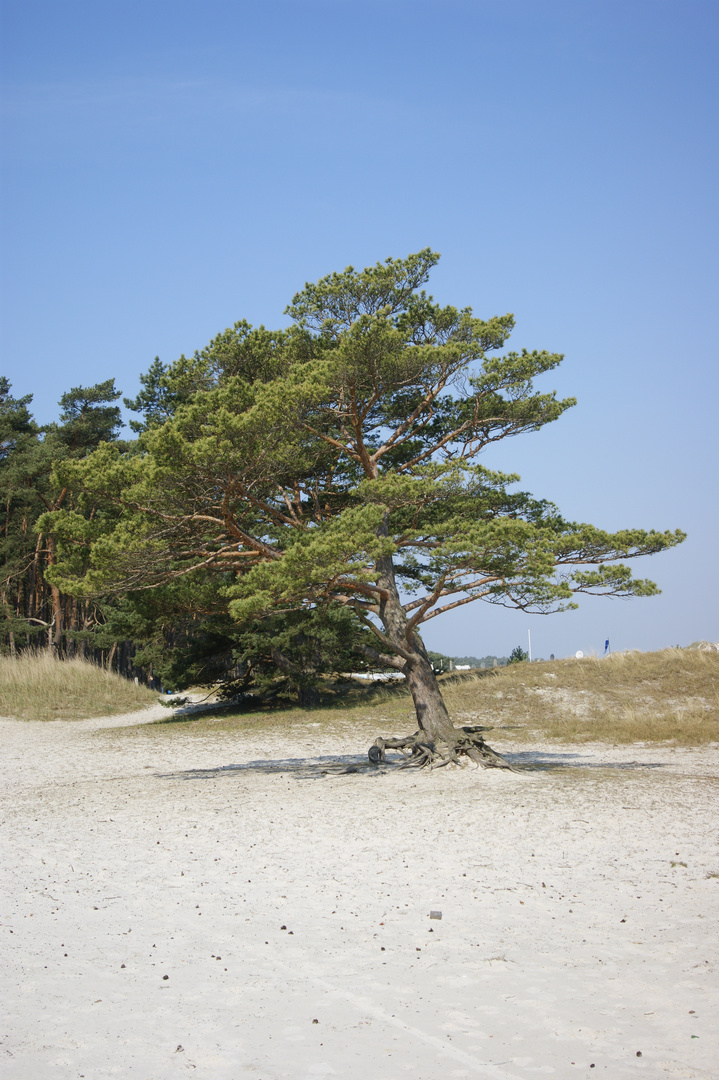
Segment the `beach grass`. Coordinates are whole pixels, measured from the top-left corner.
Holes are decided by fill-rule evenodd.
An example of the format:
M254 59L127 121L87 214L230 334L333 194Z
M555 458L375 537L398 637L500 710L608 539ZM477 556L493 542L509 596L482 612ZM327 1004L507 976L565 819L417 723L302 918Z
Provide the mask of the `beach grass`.
M719 653L677 648L650 653L628 652L602 658L571 659L520 664L440 677L443 695L455 724L480 724L492 728L489 743L552 741L566 743L602 742L611 744L662 743L689 748L719 741ZM287 726L314 727L320 747L322 729L351 723L364 736L408 734L417 728L412 703L404 684L397 682L367 686L353 685L346 694L316 709L247 704L240 709L225 707L195 716L190 711L170 716L152 726L190 731L268 729Z
M146 687L130 681L87 661L76 658L67 660L58 659L45 649L14 657L0 656L0 715L25 720L69 720L118 714L138 710L157 702L159 696Z
M455 722L487 723L511 732L513 739L526 740L539 738L573 743L595 741L623 744L640 742L698 746L719 740L719 653L676 648L649 653L634 651L597 658L570 659L536 663L523 663L484 673L450 677L442 690Z

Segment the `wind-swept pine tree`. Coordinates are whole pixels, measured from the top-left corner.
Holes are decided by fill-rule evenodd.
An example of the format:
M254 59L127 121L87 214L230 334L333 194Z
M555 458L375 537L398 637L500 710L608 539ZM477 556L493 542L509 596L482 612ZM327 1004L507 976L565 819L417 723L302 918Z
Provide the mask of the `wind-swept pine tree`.
M490 443L540 429L575 403L535 389L534 378L554 369L563 357L543 351L501 352L515 323L511 315L478 319L471 310L437 305L422 288L439 256L427 249L400 261L391 259L359 272L350 267L303 288L287 309L294 325L274 335L243 328L241 366L217 372L163 424L152 424L142 438L143 455L128 456L108 443L84 461L59 465L56 480L78 494L80 512L47 515L41 527L54 530L60 559L53 578L67 589L148 588L200 570L232 571L230 612L238 621L336 605L352 610L374 640L354 644L374 664L403 672L414 702L420 730L403 740L378 740L369 757L382 761L386 747L401 749L413 764L456 762L463 754L482 764L501 764L476 727L457 729L451 721L420 633L421 625L447 611L477 600L541 613L572 607L575 593L647 597L658 590L652 582L634 579L621 560L658 552L681 542L683 533L630 529L614 533L564 520L554 505L513 489L518 477L490 471L477 462ZM91 521L81 513L83 497L97 508Z

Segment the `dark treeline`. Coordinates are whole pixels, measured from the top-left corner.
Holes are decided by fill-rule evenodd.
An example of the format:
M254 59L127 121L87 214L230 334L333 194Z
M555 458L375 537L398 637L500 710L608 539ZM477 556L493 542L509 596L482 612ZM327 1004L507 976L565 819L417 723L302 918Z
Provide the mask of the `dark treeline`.
M483 669L507 665L510 659L505 656L501 657L491 654L480 658L473 656L450 656L428 649L428 655L433 665L435 671L444 673L458 668Z
M86 456L105 441L116 441L121 425L119 406L113 404L120 397L112 379L90 388L73 388L61 397L59 422L41 426L34 421L29 408L33 395L13 398L8 380L0 376L0 480L3 508L0 555L2 559L2 622L0 632L0 647L11 654L29 647L52 647L61 655L90 656L127 674L132 673L132 647L126 642L104 640L101 629L107 623L99 603L67 596L48 583L45 573L55 560L53 539L36 529L40 514L61 508L70 496L52 482L52 471L55 461Z
M57 483L52 470L59 462L86 457L104 443L114 443L125 456L142 452L138 439L121 440L120 393L111 379L91 387L73 387L59 399L59 421L39 426L31 414L32 394L16 398L6 377L0 377L0 486L3 510L0 543L1 586L0 651L11 655L33 648L51 648L60 658L79 656L158 689L183 689L190 685L222 684L228 697L248 690L265 698L289 696L308 706L317 702L323 674L362 669L367 665L351 649L359 630L347 612L307 612L268 618L243 627L230 618L222 591L233 575L196 574L164 588L117 595L70 596L48 581L47 571L55 562L54 539L39 528L41 514L67 508L91 520L97 509ZM164 420L208 382L204 353L189 361L184 358L168 368L156 360L142 380L143 388L138 398L124 403L143 416L130 424L136 434Z

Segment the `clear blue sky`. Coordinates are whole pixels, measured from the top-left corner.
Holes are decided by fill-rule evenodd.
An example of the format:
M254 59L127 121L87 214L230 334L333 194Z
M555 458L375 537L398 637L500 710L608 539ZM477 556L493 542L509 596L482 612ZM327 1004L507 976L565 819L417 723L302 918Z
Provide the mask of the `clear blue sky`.
M719 8L714 0L344 0L86 0L2 0L4 155L2 183L2 367L18 395L33 392L37 420L53 420L63 391L113 377L128 396L156 354L167 362L204 345L216 332L240 318L281 326L284 306L303 283L351 263L359 267L429 245L443 254L430 286L438 300L471 306L482 316L513 311L518 321L513 344L563 351L567 361L546 383L580 399L577 408L543 432L495 448L486 463L521 473L524 488L556 501L567 516L605 526L682 527L690 534L687 543L636 568L662 585L662 597L628 602L586 599L577 613L533 618L476 604L428 624L427 644L451 653L507 652L531 631L535 655L633 647L647 649L719 636L719 560L717 556L717 133Z

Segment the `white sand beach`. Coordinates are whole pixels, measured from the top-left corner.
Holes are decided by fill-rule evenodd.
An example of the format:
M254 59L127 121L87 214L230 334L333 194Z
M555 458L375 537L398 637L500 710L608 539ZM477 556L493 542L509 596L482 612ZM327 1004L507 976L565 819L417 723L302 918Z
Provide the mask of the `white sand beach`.
M2 720L3 1013L0 1050L4 1080L128 1077L147 1080L192 1076L217 1080L443 1080L447 1078L610 1077L719 1078L716 912L719 895L718 748L691 751L651 747L547 746L508 748L520 772L457 770L387 772L365 768L368 736L401 732L313 726L193 733L191 724L131 728L155 713L106 720L44 723Z

